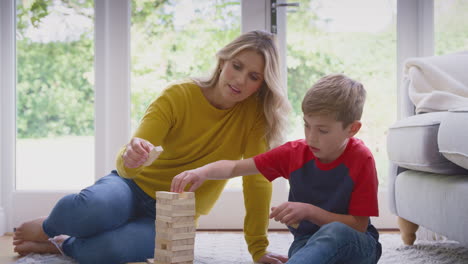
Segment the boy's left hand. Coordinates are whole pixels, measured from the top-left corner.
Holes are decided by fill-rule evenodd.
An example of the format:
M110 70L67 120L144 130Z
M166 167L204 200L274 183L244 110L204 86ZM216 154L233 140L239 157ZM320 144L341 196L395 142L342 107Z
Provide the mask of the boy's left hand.
M189 184L191 184L190 189L187 191L192 192L194 192L206 179L203 174L199 172L201 168L185 171L179 174L173 178L171 185L170 191L172 192L176 192L180 193L184 191L185 187Z
M271 208L272 211L270 215L270 219L274 218L275 221L278 221L289 226L296 224L307 218L307 215L310 209L310 204L303 203L297 202L285 202L280 205L276 207Z

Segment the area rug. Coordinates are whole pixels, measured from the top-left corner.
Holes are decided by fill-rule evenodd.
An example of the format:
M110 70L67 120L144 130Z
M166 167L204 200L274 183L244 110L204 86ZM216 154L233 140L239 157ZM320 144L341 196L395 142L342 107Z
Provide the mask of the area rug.
M442 241L429 241L417 240L413 246L403 246L399 234L383 234L380 238L383 248L382 256L379 262L381 264L393 264L397 263L408 264L459 264L468 263L468 247L465 247L456 242L448 240ZM196 236L195 257L194 264L212 264L216 263L231 264L252 264L242 233L210 232L198 232ZM76 262L64 257L45 255L32 254L18 260L16 264L27 264L31 263L39 264L43 263L64 264L76 264ZM269 250L273 252L286 255L289 246L293 239L289 233L278 233L274 232L269 234L270 245Z

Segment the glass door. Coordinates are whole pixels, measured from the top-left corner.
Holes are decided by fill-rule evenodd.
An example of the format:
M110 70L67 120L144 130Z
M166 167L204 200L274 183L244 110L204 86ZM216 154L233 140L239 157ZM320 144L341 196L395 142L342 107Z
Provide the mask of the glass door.
M287 15L286 43L287 47L288 95L294 110L291 121L292 130L289 134L291 139L304 138L301 102L306 90L312 86L314 82L325 75L333 73L343 73L362 82L367 90L367 97L362 120L363 126L356 136L364 141L373 153L377 166L379 181L379 201L380 217L372 221L379 228L392 228L396 227L395 219L388 210L386 192L387 187L388 163L386 148L386 130L396 119L396 86L396 1L390 0L357 1L335 0L318 0L314 1L302 0L297 0L301 5L295 12Z
M434 0L434 37L435 55L440 55L464 51L468 50L468 18L466 15L468 11L468 1L462 0L447 1L439 0Z
M15 174L13 204L13 223L14 227L24 220L47 214L57 199L68 193L78 191L94 182L94 100L94 4L92 0L77 1L16 1L16 138ZM31 201L42 201L31 206Z

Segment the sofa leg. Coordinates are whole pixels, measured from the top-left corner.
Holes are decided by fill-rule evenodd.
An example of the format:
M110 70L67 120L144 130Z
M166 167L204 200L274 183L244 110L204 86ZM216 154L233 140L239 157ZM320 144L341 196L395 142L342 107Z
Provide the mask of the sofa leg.
M398 224L400 228L401 236L404 243L404 244L409 245L413 245L413 244L416 239L416 232L419 227L419 225L413 223L403 218L399 217L398 218Z

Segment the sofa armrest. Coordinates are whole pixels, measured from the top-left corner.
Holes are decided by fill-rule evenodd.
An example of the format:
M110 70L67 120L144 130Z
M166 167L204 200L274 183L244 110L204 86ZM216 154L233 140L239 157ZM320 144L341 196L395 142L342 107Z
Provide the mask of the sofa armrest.
M397 215L396 203L395 194L395 182L397 177L398 171L398 166L391 162L389 162L389 175L387 184L388 192L387 191L388 199L388 205L390 210L393 214Z
M415 115L415 107L413 103L410 99L409 94L410 80L406 72L403 73L402 81L398 88L397 99L397 120L400 120L410 116Z
M400 167L399 167L395 164L391 162L389 162L389 168L388 187L387 185L388 191L388 202L389 208L392 213L396 215L398 215L396 204L395 189L395 184L398 174L399 174L407 170L407 169Z

